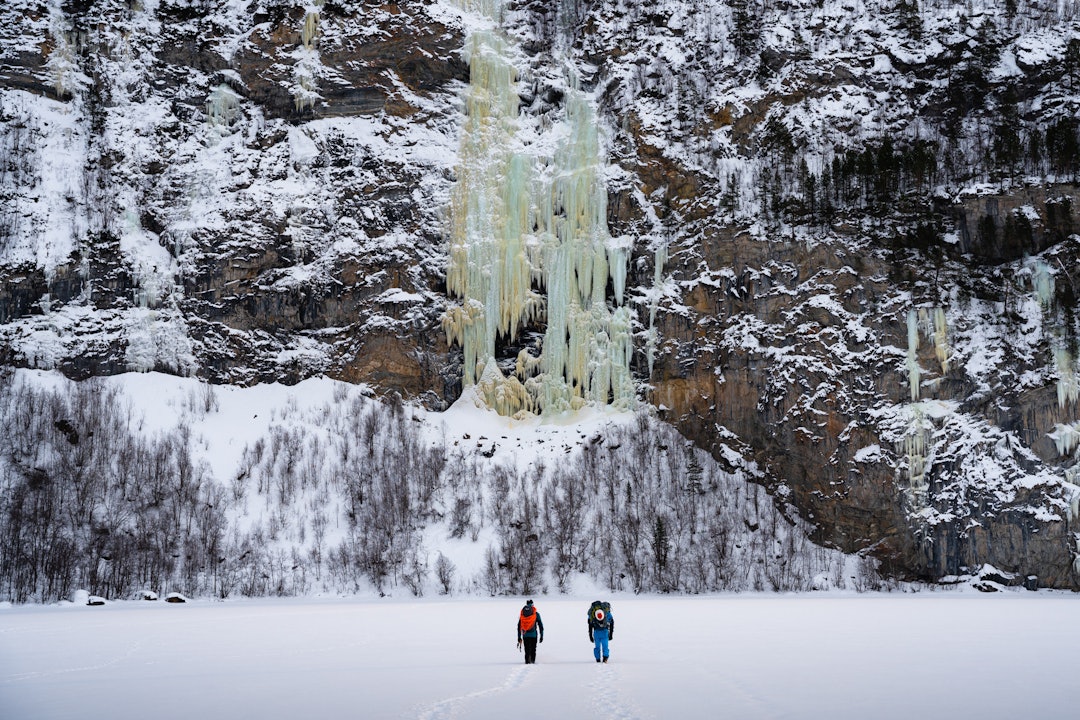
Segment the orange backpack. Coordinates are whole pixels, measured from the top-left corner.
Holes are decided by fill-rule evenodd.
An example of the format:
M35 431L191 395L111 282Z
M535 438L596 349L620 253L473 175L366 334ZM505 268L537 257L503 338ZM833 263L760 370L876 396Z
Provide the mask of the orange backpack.
M526 633L532 630L536 623L537 613L534 607L528 607L522 609L519 621L519 626L522 633Z

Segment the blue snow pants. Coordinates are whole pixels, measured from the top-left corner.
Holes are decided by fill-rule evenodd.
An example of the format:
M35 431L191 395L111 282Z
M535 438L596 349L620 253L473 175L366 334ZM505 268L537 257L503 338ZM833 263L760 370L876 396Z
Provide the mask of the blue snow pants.
M594 629L593 633L594 641L594 656L596 660L600 660L602 656L605 660L609 655L609 631L604 627L603 629Z

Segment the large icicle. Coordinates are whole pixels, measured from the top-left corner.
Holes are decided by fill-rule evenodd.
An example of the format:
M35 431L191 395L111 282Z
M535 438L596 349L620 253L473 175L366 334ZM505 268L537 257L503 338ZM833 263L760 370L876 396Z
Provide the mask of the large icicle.
M524 142L517 136L526 133L519 120L518 75L513 59L517 51L497 28L502 3L496 1L464 4L485 14L488 25L469 34L466 50L470 76L456 185L452 194L448 291L461 300L449 308L443 321L448 340L464 347L464 385L475 385L488 405L509 416L522 411L551 413L577 408L587 403L630 405L636 394L630 370L632 321L628 308L622 307L629 248L611 239L606 222L605 160L600 144L595 113L585 93L571 79L564 120L550 130L556 146L553 157L542 157L533 149L550 143ZM498 337L514 339L519 329L546 316L547 325L540 358L521 351L513 374L505 377L494 362ZM606 294L609 278L616 296L610 306Z
M543 299L531 289L534 268L528 244L533 159L514 150L518 111L517 72L511 60L505 39L495 30L488 27L469 34L466 51L471 80L465 100L467 114L462 135L456 185L452 193L450 255L447 279L448 292L462 299L461 304L452 306L442 320L449 341L460 343L464 350L464 385L476 385L489 405L507 415L534 408L530 397L516 377L504 378L495 363L495 345L498 334L513 338L521 325L534 319L543 311ZM500 9L493 3L481 9L491 13L488 19L494 22Z
M911 400L914 404L920 399L921 374L917 359L917 352L919 345L918 317L915 308L908 311L907 322L908 345L906 362Z
M534 380L543 409L556 411L574 408L587 401L628 405L635 396L629 371L631 322L628 310L621 306L628 256L627 248L613 244L606 224L607 190L602 178L603 158L599 141L596 116L583 91L573 86L567 96L565 135L554 156L552 185L539 206L537 221L543 249L543 278L547 291L547 328L540 365L542 374ZM613 279L616 309L612 312L606 301L607 279Z
M927 308L910 309L907 315L906 325L908 342L906 365L911 402L908 427L901 440L902 449L906 457L908 466L908 492L912 511L916 513L922 510L926 505L929 486L927 476L929 468L930 448L933 427L928 418L921 400L922 382L922 372L917 360L921 334L928 335L933 341L936 357L943 373L948 373L951 350L948 344L948 325L944 308L937 307L931 313Z
M293 70L293 84L291 88L295 106L298 111L313 108L322 97L318 92L317 81L320 74L320 62L318 49L321 21L321 12L326 0L310 0L306 6L303 26L301 30L301 44L293 53L296 60Z
M1064 409L1068 406L1074 406L1080 398L1080 379L1077 375L1075 359L1070 351L1067 337L1067 329L1062 321L1056 317L1056 285L1053 270L1041 259L1035 262L1032 271L1032 285L1041 310L1044 314L1044 323L1047 329L1057 380L1057 396L1059 408Z

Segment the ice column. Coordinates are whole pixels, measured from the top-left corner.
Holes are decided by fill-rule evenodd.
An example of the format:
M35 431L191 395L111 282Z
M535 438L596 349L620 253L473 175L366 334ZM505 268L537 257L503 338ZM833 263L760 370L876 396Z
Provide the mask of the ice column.
M948 373L952 353L948 341L948 323L944 308L939 307L934 310L933 320L934 332L933 338L935 349L935 353L943 374Z
M68 95L80 88L84 81L78 69L75 51L81 41L80 34L72 30L70 21L66 18L61 0L51 0L49 5L50 25L49 30L53 46L46 62L46 67L50 73L54 89L59 98Z
M552 183L539 204L537 224L543 251L542 281L547 289L547 329L539 365L541 373L533 382L544 410L557 411L579 407L585 402L627 405L634 399L634 388L629 369L631 351L631 318L623 297L629 249L624 244L612 242L607 226L607 189L603 179L604 157L600 147L596 115L582 90L572 87L568 93L563 136L552 163ZM614 293L613 308L608 305L605 292L610 277Z
M1061 323L1054 321L1053 314L1055 307L1055 278L1047 264L1040 260L1035 263L1032 273L1032 284L1041 309L1051 318L1049 325L1051 350L1057 375L1057 396L1059 408L1064 409L1067 404L1075 404L1080 396L1080 380L1077 376L1075 359L1067 346L1065 335L1066 330Z
M1033 287L1040 305L1043 310L1048 310L1052 308L1055 291L1055 282L1054 277L1049 268L1043 261L1038 261L1034 264L1032 279Z
M910 410L911 416L908 428L902 439L903 450L908 462L909 489L913 507L918 510L924 506L927 487L926 477L927 465L928 425L922 405L919 401L921 392L921 372L917 359L917 352L920 341L920 312L913 309L908 312L907 321L908 346L906 364L911 400ZM937 333L934 342L938 342Z
M911 398L911 402L917 402L920 397L921 372L917 360L917 351L919 347L919 341L918 320L916 310L912 309L908 311L907 322L907 329L908 345L906 362Z
M937 307L932 310L926 308L910 309L907 315L907 331L908 345L906 359L906 367L911 399L909 424L902 440L902 448L907 458L910 493L913 507L918 511L925 506L928 487L927 477L930 444L933 428L921 399L922 383L922 371L918 363L918 351L922 335L932 340L936 357L942 374L948 373L952 356L952 350L948 341L948 321L944 308Z
M293 53L297 60L293 70L294 83L291 89L296 109L300 111L313 107L322 96L318 94L316 81L320 70L320 62L317 47L317 42L320 31L321 13L325 0L311 0L305 9L304 25L301 30L301 46Z
M465 386L475 385L489 406L508 416L523 412L557 412L591 403L629 405L636 395L631 374L631 316L623 301L629 247L612 241L606 223L605 158L600 146L595 113L586 95L571 82L566 97L565 119L548 130L550 138L539 138L519 120L518 75L513 59L519 52L496 27L502 5L497 1L465 4L486 16L486 25L469 34L466 47L470 76L456 182L452 195L447 289L459 301L450 305L442 321L449 342L463 346ZM514 339L521 328L546 318L546 330L539 358L523 349L513 372L506 377L494 362L498 338ZM609 279L615 296L610 305L606 294ZM534 148L555 146L550 156Z
M521 325L537 318L543 311L543 298L531 288L537 269L538 249L531 231L531 199L534 163L517 142L518 122L517 72L510 59L506 41L495 29L475 30L467 39L466 56L470 66L470 84L465 98L466 113L451 204L450 255L447 279L448 291L462 302L450 306L442 322L449 342L462 345L464 352L464 384L477 386L490 406L509 416L536 406L517 376L503 377L494 360L497 335L514 338Z
M654 256L654 275L649 307L649 327L647 333L647 345L646 349L648 374L652 378L656 349L658 342L658 335L655 324L656 317L662 293L663 275L663 270L668 258L668 244L664 242L657 245Z
M226 84L219 84L209 95L207 101L207 121L210 127L221 135L226 135L232 132L233 127L241 117L240 108L240 96Z

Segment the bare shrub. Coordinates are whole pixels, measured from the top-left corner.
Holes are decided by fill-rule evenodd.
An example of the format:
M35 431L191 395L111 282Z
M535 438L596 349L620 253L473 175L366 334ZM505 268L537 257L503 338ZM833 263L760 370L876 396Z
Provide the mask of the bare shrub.
M442 553L440 551L435 563L435 569L436 577L441 587L440 593L445 595L451 593L456 571L456 567L454 563Z

